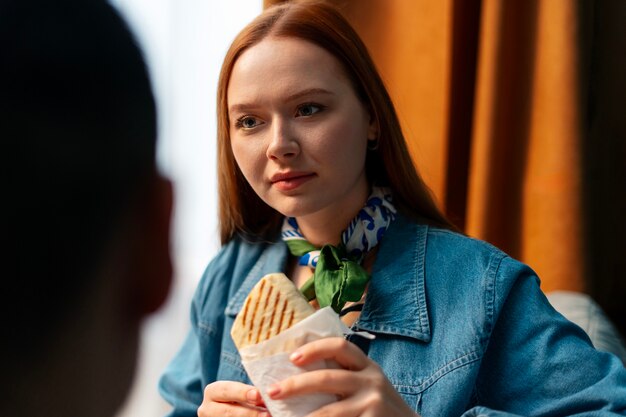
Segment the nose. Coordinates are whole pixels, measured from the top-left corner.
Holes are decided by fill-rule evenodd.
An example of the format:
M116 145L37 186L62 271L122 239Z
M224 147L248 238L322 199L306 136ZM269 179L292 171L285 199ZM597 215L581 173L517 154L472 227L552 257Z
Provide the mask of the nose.
M266 152L268 159L275 160L283 160L293 158L298 155L300 149L299 144L288 122L277 120L272 123L272 126L270 133L271 137Z

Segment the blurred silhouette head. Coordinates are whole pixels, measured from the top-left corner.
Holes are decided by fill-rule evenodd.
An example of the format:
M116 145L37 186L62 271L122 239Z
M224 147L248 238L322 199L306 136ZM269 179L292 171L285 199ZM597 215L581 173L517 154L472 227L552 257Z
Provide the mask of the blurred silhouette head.
M4 342L0 344L3 372L1 388L9 400L0 405L0 415L109 415L120 404L131 381L135 363L140 319L163 304L170 285L169 224L172 195L170 184L158 174L155 165L156 119L155 103L143 57L125 23L106 1L88 0L39 1L35 0L1 1L0 6L0 134L3 146L2 157L6 191L3 196L2 237L4 282L0 312Z

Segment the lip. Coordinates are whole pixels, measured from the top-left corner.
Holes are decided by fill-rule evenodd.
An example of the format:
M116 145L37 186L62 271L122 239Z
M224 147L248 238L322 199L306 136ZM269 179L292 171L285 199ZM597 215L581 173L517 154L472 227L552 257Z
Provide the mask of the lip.
M295 189L306 182L314 178L315 174L311 172L301 172L294 171L288 172L278 173L274 175L269 179L273 186L274 186L281 191L290 191Z

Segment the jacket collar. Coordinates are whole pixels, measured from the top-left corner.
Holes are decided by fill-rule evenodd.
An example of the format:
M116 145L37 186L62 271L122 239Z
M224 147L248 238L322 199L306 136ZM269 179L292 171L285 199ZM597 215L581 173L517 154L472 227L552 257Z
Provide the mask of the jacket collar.
M365 304L355 327L374 333L396 335L414 338L426 342L430 341L431 336L425 292L424 263L428 227L412 222L400 213L390 226L381 242L373 268ZM244 280L241 286L227 305L225 313L230 316L235 316L241 309L245 299L257 282L266 274L285 270L288 253L287 245L280 241L268 246L263 252Z
M230 316L235 316L241 310L246 297L251 291L254 286L265 275L285 270L288 256L288 248L281 240L274 243L267 244L267 247L263 251L245 278L239 289L231 299L226 308L225 313Z
M396 219L390 226L380 244L373 270L363 310L355 326L359 329L371 332L409 337L428 342L431 338L425 289L424 266L428 226L417 224L399 213Z

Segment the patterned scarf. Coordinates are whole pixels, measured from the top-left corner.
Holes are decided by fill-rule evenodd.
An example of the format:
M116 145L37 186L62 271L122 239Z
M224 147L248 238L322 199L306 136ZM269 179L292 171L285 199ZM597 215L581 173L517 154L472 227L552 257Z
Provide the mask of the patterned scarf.
M370 195L365 205L342 233L341 242L338 246L328 245L318 248L308 242L300 231L295 218L285 218L282 230L282 238L288 246L290 251L294 256L298 256L300 265L311 267L315 269L314 275L302 286L301 291L310 300L316 298L321 308L330 305L338 314L347 301L358 302L362 297L370 277L360 265L367 253L376 246L395 217L396 210L392 203L390 189L374 186Z

